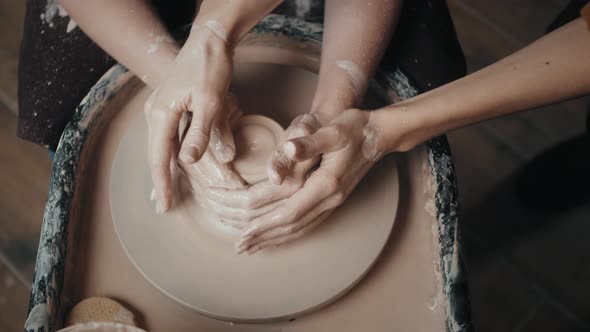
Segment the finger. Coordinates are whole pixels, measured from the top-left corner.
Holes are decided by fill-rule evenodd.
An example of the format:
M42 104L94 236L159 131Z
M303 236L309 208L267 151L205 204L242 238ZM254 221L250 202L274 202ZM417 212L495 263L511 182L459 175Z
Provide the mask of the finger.
M241 112L238 106L237 98L229 92L224 99L223 114L218 117L214 130L212 132L210 145L213 149L216 159L224 163L230 163L235 157L236 151L232 128L237 124L237 120L241 117Z
M218 116L221 106L218 100L212 99L206 102L197 103L193 102L199 97L193 97L192 121L182 144L180 155L180 158L186 163L196 163L206 151L209 143L212 126Z
M233 94L229 93L228 93L225 100L225 107L227 114L226 119L227 117L227 121L229 124L230 128L234 128L237 123L238 119L243 115L238 105L238 103L237 99Z
M310 135L314 133L321 128L320 118L315 114L304 114L295 118L287 130L285 135L286 139L291 139L305 136Z
M291 174L295 163L285 154L284 145L281 145L273 155L271 158L268 169L268 176L272 183L277 184L281 184L288 175ZM287 139L292 139L311 135L319 129L321 125L318 116L314 114L304 114L294 119L290 126L287 129L285 135Z
M249 247L247 250L248 254L251 255L265 248L272 247L276 247L298 239L307 234L316 227L320 224L330 215L332 211L326 211L318 216L299 230L297 232L291 233L264 241Z
M231 227L238 230L243 230L248 225L248 221L234 220L227 219L219 213L220 211L218 206L214 205L208 200L204 199L205 200L199 200L199 204L202 208L211 213L214 219L224 225Z
M233 135L229 122L226 120L223 121L218 121L216 126L213 129L211 133L211 140L209 145L212 149L214 153L216 159L223 163L227 163L232 162L236 154L236 150Z
M285 178L291 173L295 163L287 157L282 149L278 149L271 157L269 164L268 173L267 175L271 183L277 185L281 185Z
M192 114L189 112L182 112L180 117L178 129L178 135L180 139L181 143L184 139L189 128L192 118Z
M198 187L202 190L208 190L208 188L239 189L246 188L247 183L245 181L231 166L231 164L224 164L216 160L211 151L207 151L198 163L192 164L180 163L187 176L188 180L193 187ZM204 193L208 195L208 191Z
M283 145L283 149L287 157L295 161L304 161L328 152L332 152L341 148L344 144L339 128L335 126L329 126L320 129L312 135L289 140Z
M246 226L247 228L248 223L243 221L230 220L224 219L220 219L221 223L227 226L229 226L237 230L243 230Z
M263 181L265 182L258 183L250 187L240 189L210 188L208 191L208 197L212 200L222 205L229 207L243 209L255 209L290 196L296 192L301 186L299 183L294 182L284 183L283 185L279 186L273 184L268 181Z
M215 215L221 219L225 220L245 222L247 223L256 218L271 211L279 206L285 202L280 200L256 209L243 209L231 208L222 205L214 201L208 199L207 204L209 208Z
M240 247L246 245L249 247L256 245L260 243L287 235L296 233L307 225L315 220L318 216L323 214L327 211L332 211L335 207L328 201L324 200L323 202L317 205L303 216L294 222L286 225L280 226L254 236L250 236L242 239L236 243L236 247Z
M282 226L294 222L313 209L318 204L331 195L333 191L332 186L327 186L323 184L323 177L316 171L307 181L304 187L296 192L292 197L288 199L286 203L274 210L252 221L250 226L243 232L243 237L251 236L255 236L277 227Z
M156 209L158 213L163 213L170 209L172 201L172 186L171 163L173 154L176 146L175 144L178 122L180 117L180 113L167 111L160 109L153 109L149 111L149 128L150 134L148 153L149 162L152 179L156 193Z

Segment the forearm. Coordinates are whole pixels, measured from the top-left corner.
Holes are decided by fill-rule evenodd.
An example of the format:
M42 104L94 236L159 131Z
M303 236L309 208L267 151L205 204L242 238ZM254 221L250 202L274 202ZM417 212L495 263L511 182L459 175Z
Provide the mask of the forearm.
M59 0L61 4L89 37L114 58L128 68L148 84L153 87L157 86L162 79L177 54L179 47L164 26L156 13L147 0Z
M312 112L324 114L329 119L344 110L353 107L359 107L365 94L369 80L373 75L391 38L403 1L399 0L378 0L369 2L353 0L326 0L322 57L318 85L312 106Z
M382 140L388 151L397 150L400 144L408 148L447 131L483 120L516 112L590 93L590 33L582 20L578 19L546 36L521 50L479 71L429 92L377 111L373 116L373 122L383 136ZM399 132L408 132L400 141Z
M217 35L226 40L231 47L234 47L260 20L274 9L283 0L204 0L201 5L193 27L199 27L206 26L215 31Z

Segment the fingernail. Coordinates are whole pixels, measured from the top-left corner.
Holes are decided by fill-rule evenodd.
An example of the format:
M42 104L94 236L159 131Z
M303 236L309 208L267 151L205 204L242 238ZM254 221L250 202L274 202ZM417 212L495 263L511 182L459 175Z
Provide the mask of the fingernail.
M259 246L255 246L247 250L248 255L251 255L257 252L261 249Z
M293 142L287 141L289 142L284 143L283 148L285 155L292 159L294 159L296 154L296 146Z
M245 245L238 247L236 250L236 252L238 255L244 252L248 247L247 245Z
M229 145L225 145L223 149L221 151L221 156L222 162L227 163L231 162L234 158L235 157L235 153L234 149L230 146Z
M252 236L248 236L243 238L237 243L237 247L241 247L245 245L249 240L253 238Z
M293 133L292 138L296 138L303 137L307 135L307 131L305 129L300 127L301 128L297 128Z
M193 146L191 146L184 149L181 154L181 158L184 162L189 163L194 163L196 162L196 158L199 154L199 149Z
M156 204L156 213L159 214L163 214L165 211L163 203L161 201L157 201Z
M276 185L280 185L281 184L283 180L282 178L275 169L271 169L269 173L269 179L271 182L272 183Z
M252 236L251 232L252 234L253 228L251 227L247 229L242 233L242 237L245 238L250 237Z
M258 228L256 227L248 229L243 233L244 238L251 238L257 235Z
M160 198L156 200L156 213L161 214L162 214L168 211L169 209L168 203L164 198Z

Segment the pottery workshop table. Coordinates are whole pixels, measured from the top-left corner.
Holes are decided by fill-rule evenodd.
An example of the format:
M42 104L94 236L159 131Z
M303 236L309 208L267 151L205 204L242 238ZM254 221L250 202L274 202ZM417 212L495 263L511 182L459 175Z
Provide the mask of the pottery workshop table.
M468 302L459 249L457 222L457 197L452 158L445 137L438 137L406 153L389 156L396 163L399 182L399 202L394 227L378 260L365 277L349 291L331 304L293 319L257 324L238 324L207 317L171 299L154 287L140 272L128 257L115 231L109 206L109 183L111 168L118 144L133 114L128 106L145 99L149 92L138 79L118 64L104 75L78 107L75 117L65 130L55 156L48 201L45 212L26 329L30 331L53 331L61 327L64 315L75 303L88 296L107 296L124 303L138 315L141 327L149 331L446 331L460 332L471 331ZM242 42L236 51L236 63L256 62L317 72L322 31L320 26L270 14ZM406 99L418 94L404 74L397 68L381 68L370 87L382 104ZM313 84L301 86L301 82L290 82L291 86L284 89L313 93ZM278 119L284 127L289 119ZM371 216L367 215L363 222L370 222ZM290 80L276 77L277 82ZM265 85L262 79L255 83Z

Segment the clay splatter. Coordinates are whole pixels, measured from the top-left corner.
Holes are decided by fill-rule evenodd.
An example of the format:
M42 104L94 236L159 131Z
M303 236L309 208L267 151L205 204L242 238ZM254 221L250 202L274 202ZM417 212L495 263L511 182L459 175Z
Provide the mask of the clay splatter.
M340 68L346 72L349 76L351 80L353 86L354 92L358 94L362 89L362 88L366 82L366 78L361 69L358 65L351 61L346 60L336 61L336 66Z
M206 26L211 30L220 38L226 42L227 42L227 33L225 27L219 22L214 20L210 20L206 22Z

